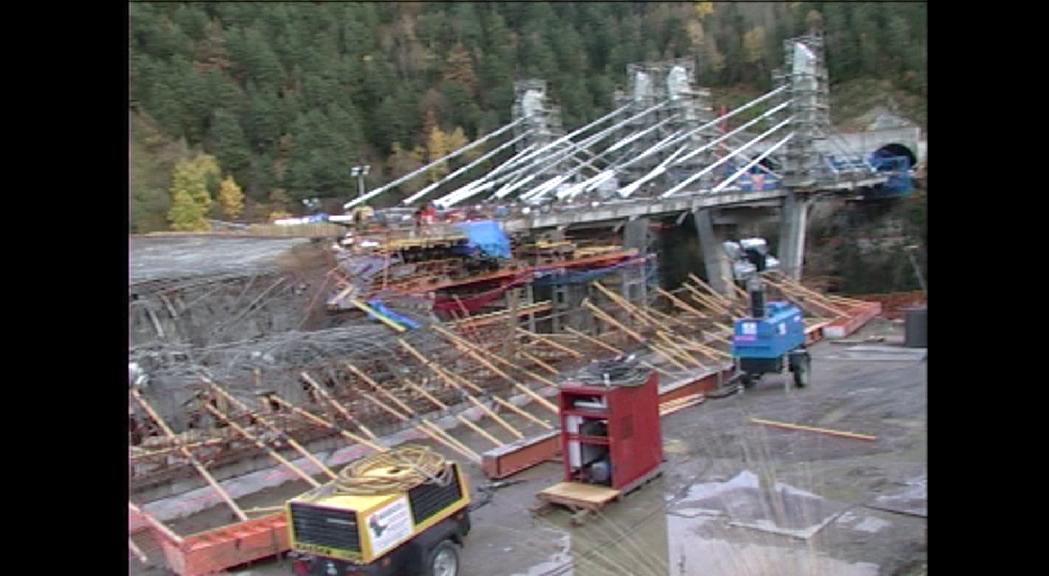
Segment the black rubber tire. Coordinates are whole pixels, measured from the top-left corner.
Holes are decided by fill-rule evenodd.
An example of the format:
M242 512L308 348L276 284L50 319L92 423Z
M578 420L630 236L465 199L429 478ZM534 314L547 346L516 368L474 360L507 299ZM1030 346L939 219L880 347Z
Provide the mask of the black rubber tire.
M438 557L442 554L451 554L455 564L454 572L450 576L459 576L461 572L461 557L459 551L459 546L450 540L444 540L432 549L428 558L426 568L424 572L424 576L449 576L438 572L436 564Z
M810 361L809 357L805 356L799 361L798 365L793 372L794 385L798 388L804 388L808 386L810 381L811 371Z
M741 385L742 383L743 388L748 389L752 388L756 383L756 379L752 375L748 374L743 374L740 379Z

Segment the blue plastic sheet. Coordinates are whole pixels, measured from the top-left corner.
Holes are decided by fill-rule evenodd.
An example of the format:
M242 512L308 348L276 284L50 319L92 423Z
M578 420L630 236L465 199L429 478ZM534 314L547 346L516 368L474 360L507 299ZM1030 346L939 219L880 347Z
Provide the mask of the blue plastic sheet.
M417 329L421 326L416 322L385 307L379 299L373 299L367 302L373 309L393 321L409 328L410 329Z
M457 224L457 228L467 236L469 247L478 249L487 256L498 258L511 258L510 241L497 221L486 220L488 221L477 221L465 222Z

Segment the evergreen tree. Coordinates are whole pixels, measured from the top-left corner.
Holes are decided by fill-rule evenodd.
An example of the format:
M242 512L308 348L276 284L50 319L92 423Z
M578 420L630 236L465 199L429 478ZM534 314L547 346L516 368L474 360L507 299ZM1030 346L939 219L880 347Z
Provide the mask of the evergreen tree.
M211 137L212 147L220 164L232 173L242 177L250 165L251 156L248 142L238 121L234 115L220 108L214 114L211 130Z

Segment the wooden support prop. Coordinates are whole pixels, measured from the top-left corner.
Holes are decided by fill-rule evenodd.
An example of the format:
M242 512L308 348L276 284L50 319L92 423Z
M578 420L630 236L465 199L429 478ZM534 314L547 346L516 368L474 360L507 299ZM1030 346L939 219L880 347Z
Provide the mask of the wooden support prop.
M845 312L836 306L825 296L815 291L810 289L786 276L779 276L780 282L772 281L771 276L767 276L763 279L773 286L785 293L796 296L806 296L806 300L815 304L820 307L832 312L836 317L844 317L848 315Z
M731 299L719 293L692 272L688 273L688 278L707 291L724 306L728 306L734 303ZM735 286L730 280L729 285Z
M670 335L662 331L658 331L656 335L665 341L671 348L679 353L681 357L686 359L700 368L707 369L707 367L698 360L692 356L676 342L674 340Z
M413 425L414 428L444 446L477 461L480 461L480 455L470 449L433 423L423 420ZM396 418L404 422L410 422L411 419L367 392L357 391L360 395Z
M343 406L339 403L319 384L305 372L301 372L300 376L323 398L341 415L349 421L355 424L370 438L375 440L379 437L375 434L356 418Z
M259 414L253 414L256 420L272 432L281 435L288 445L298 452L332 480L337 479L337 475L303 446ZM253 413L249 408L209 379L205 378L204 381L216 392L220 394L235 406L244 411L249 413Z
M853 439L868 441L873 441L877 440L877 436L814 427L754 418L750 418L752 423L773 427L793 430L814 432L824 434Z
M711 310L717 315L725 316L726 315L731 315L729 309L722 305L714 299L707 295L702 293L695 287L686 282L681 285L683 286L695 300Z
M286 401L272 393L268 397L284 407L312 422L321 426L337 432L353 442L364 445L378 452L386 452L388 449L367 439L342 428L329 421L322 418Z
M246 439L253 443L261 449L265 451L275 460L286 467L301 478L314 487L319 487L321 484L314 479L307 473L283 457L277 452L263 442L258 438L239 425L227 416L206 402L204 407L213 415L224 422Z
M411 353L418 360L455 388L465 395L467 399L495 421L506 430L519 439L524 438L524 434L508 423L486 405L468 392L453 378L427 359L409 344L401 339L398 339L399 344Z
M183 542L183 538L175 533L168 527L156 519L150 514L143 511L137 506L129 501L129 512L144 519L151 527L159 532L163 538L171 542L177 546L181 546Z
M181 441L168 426L164 421L145 400L136 389L131 388L130 393L133 398L163 431L168 437L178 444L182 453L207 482L219 495L241 521L245 521L249 519L226 491L193 455L189 450L185 448Z
M688 370L687 366L683 364L673 357L674 356L655 344L647 341L642 337L617 321L599 308L590 303L588 299L584 299L583 305L592 311L595 316L621 330L633 338L637 342L650 348L669 362L682 370Z
M823 313L828 313L837 318L841 318L847 316L843 311L826 301L822 301L818 294L800 290L785 284L779 284L768 278L765 278L765 282L784 293L786 296L818 309Z
M582 305L591 311L594 315L625 333L639 343L645 344L645 339L638 333L625 326L603 310L591 303L588 299L584 299Z
M143 564L148 564L149 560L148 558L134 542L129 536L128 543L130 552Z
M731 341L721 335L717 333L704 331L703 334L704 334L715 340L731 346Z
M700 318L708 318L708 315L689 305L669 292L668 292L662 288L656 288L657 293L663 296L676 307L686 312L697 316Z
M410 415L414 415L415 411L409 406L377 383L365 373L349 362L344 362L346 367L370 386L396 405L399 408Z
M624 298L606 288L600 282L594 281L590 283L613 302L644 325L658 326L658 323L646 315L638 308Z
M696 343L698 351L713 359L722 358L731 358L731 354L706 345L702 343Z
M613 353L619 356L627 356L626 352L604 342L596 338L583 333L566 326L564 329L571 334L576 335L584 340ZM654 370L665 376L672 377L671 373L641 359L639 363L647 368Z
M493 443L497 446L504 446L504 443L481 428L473 422L461 414L457 414L456 417L458 421L470 428ZM406 379L402 379L409 387L418 392L437 406L442 410L449 410L448 406L437 398L419 386Z
M695 328L694 324L669 315L654 308L650 307L645 310L646 313L651 315L655 318L660 319L664 322L668 322L680 327L691 330Z
M515 330L520 333L536 340L576 358L582 357L582 354L544 336L534 333L522 328L518 327Z
M523 350L517 351L525 358L532 361L541 368L554 375L558 375L559 371L555 368L536 356L529 353Z
M142 450L138 447L131 447L135 450L140 450L129 455L129 460L134 461L146 458L160 456L175 451L179 451L179 446L166 448L155 450ZM186 448L195 448L205 446L222 444L226 440L219 438L215 438L197 442L187 443L183 445Z
M557 384L531 371L516 365L462 339L437 325L431 325L433 329L455 343L463 351L473 359L492 372L496 374L541 405L556 414L560 412L557 406L528 387L518 381L486 360L481 354L485 355L512 369L518 369L534 379L557 389Z
M359 309L371 315L387 326L399 333L405 332L406 328L383 315L366 304L356 299L350 299L350 303Z
M556 383L532 371L511 362L487 350L483 347L474 344L435 324L431 328L465 348L466 353L487 368L512 383L538 402L549 402L527 387L517 382L503 372L476 355L480 354L511 369L520 371L537 381L554 388L559 388ZM551 405L556 411L556 406Z

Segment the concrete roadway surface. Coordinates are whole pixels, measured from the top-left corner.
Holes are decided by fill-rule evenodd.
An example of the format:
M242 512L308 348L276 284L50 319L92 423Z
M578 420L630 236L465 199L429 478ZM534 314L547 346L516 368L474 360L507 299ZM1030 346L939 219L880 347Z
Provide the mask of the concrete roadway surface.
M888 343L865 345L819 343L813 347L813 376L810 388L785 390L783 376L767 376L744 393L681 410L662 419L666 461L663 476L575 527L567 511L532 514L537 492L560 481L561 465L547 462L513 477L524 481L495 491L490 501L473 512L473 530L462 553L462 576L526 575L747 576L835 575L839 576L926 575L927 389L925 351L900 347L900 327L877 319L852 338L885 334ZM840 438L812 432L775 429L751 423L750 418L761 418L878 436L875 441ZM292 574L288 561L269 560L233 572L242 576ZM474 492L485 482L478 469L471 467ZM163 573L138 567L131 573Z

